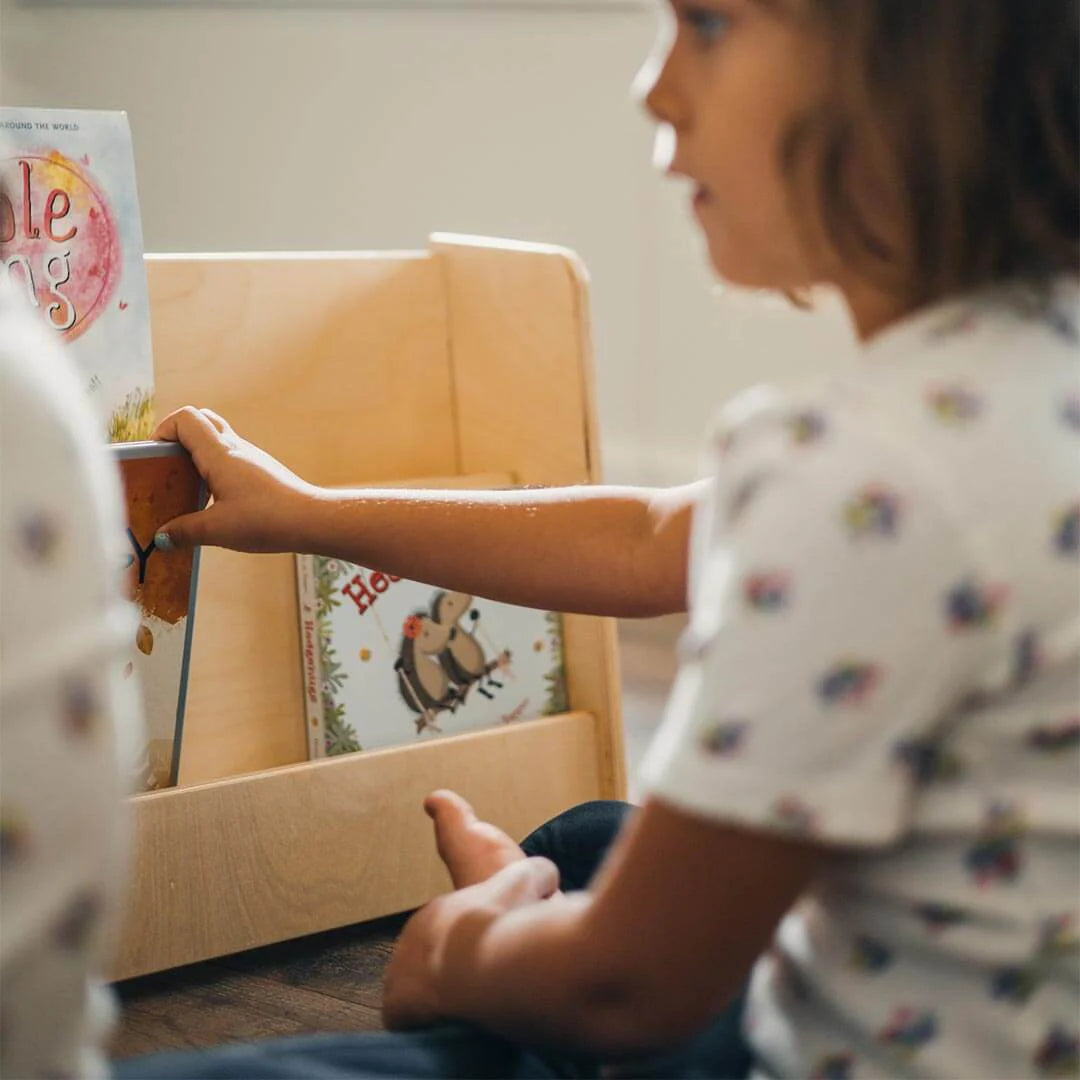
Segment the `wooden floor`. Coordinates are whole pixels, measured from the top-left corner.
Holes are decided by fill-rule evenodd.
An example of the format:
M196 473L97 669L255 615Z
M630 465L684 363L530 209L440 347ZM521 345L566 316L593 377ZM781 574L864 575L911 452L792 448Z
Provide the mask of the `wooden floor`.
M221 1043L327 1032L379 1030L382 974L405 916L395 916L116 984L123 1011L109 1051L115 1060L161 1050L210 1047ZM673 642L682 624L679 619L664 619L620 626L624 724L631 774L656 726L672 673ZM637 794L631 782L631 799Z
M404 916L395 916L116 984L123 1014L110 1049L112 1058L119 1059L160 1050L208 1047L223 1043L323 1032L379 1030L382 975Z

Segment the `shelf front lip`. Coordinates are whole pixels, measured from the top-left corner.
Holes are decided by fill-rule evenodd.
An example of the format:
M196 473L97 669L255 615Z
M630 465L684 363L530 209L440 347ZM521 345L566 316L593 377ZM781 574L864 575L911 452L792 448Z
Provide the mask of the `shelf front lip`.
M125 979L417 907L448 887L420 801L430 791L443 786L461 790L485 816L519 837L568 806L600 796L596 720L592 712L576 711L409 745L383 748L133 796L128 802L134 821L133 883L111 978Z

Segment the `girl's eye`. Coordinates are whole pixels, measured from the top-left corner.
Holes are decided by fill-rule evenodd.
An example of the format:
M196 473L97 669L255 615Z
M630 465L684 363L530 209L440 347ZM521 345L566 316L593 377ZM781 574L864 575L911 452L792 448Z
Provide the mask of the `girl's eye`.
M691 29L694 35L704 44L711 44L723 37L731 25L731 18L727 15L711 8L695 6L685 6L683 10L683 20Z

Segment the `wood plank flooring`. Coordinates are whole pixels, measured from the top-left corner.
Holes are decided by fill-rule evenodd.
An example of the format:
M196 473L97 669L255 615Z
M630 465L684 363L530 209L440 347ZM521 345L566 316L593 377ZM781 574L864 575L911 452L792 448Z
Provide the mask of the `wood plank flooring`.
M406 916L393 916L372 922L339 929L116 984L123 1012L109 1052L116 1059L162 1050L208 1047L230 1042L326 1032L380 1030L381 982L393 943Z

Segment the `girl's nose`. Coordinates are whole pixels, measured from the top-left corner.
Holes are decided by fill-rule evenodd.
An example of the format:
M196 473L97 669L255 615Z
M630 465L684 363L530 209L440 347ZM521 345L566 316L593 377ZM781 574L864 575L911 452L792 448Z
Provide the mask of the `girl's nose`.
M645 61L632 82L632 95L642 108L657 122L677 127L683 122L683 115L673 77L669 42L660 41Z

